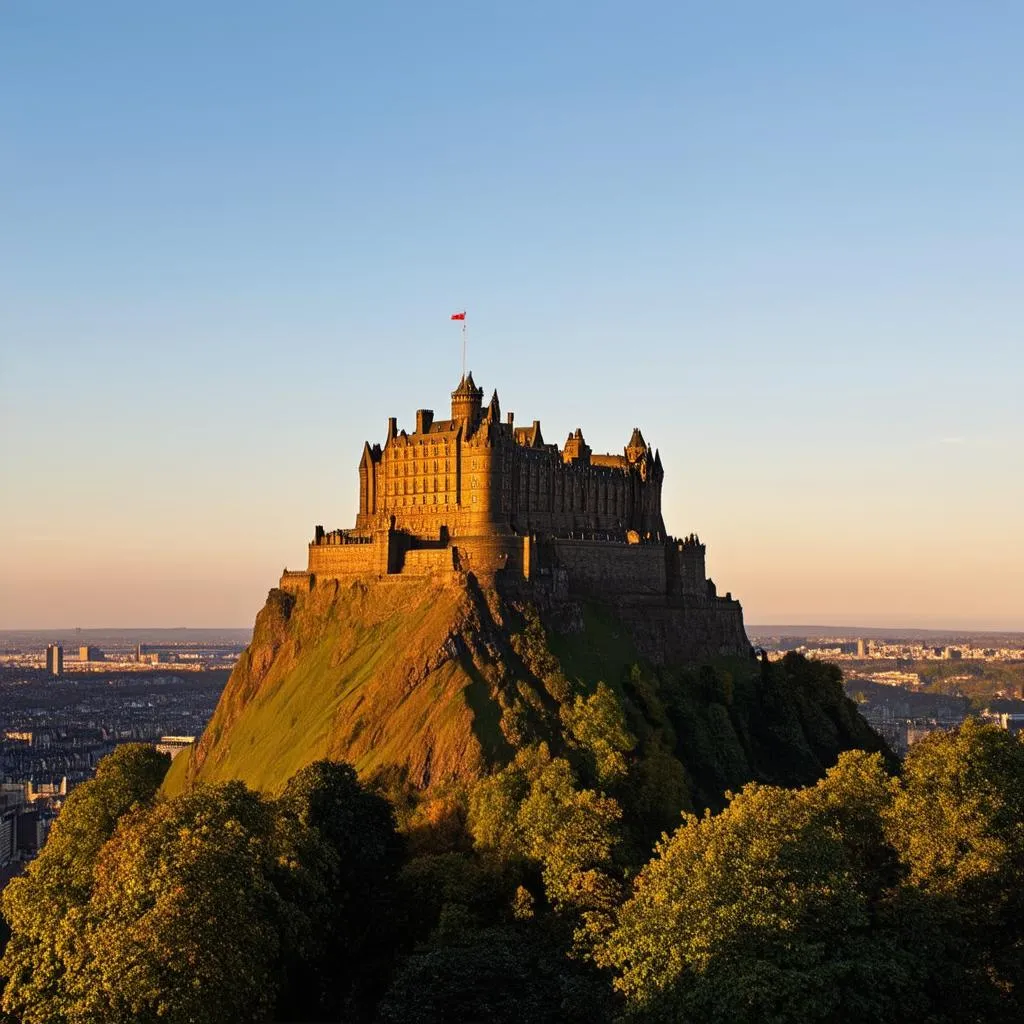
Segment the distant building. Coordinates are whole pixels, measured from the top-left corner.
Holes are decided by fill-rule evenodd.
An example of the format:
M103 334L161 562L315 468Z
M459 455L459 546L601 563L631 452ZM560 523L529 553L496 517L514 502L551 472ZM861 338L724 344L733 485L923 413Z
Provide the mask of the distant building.
M27 799L30 804L42 799L46 800L66 797L68 793L68 781L67 776L63 776L59 783L45 783L35 784L28 781L26 790Z
M79 647L79 662L99 662L104 660L104 653L100 648L89 645L84 645Z
M156 748L159 752L170 754L172 760L180 753L193 745L195 741L195 736L178 736L169 735L161 737L159 743L156 744Z
M38 809L21 806L14 806L0 810L0 868L19 861L30 859L37 854L42 843L45 839L45 828L40 829L40 815Z
M1012 734L1016 734L1024 731L1024 714L1017 712L993 712L986 710L982 717L987 721L1003 729L1008 731Z
M47 646L46 655L46 673L56 676L61 676L63 673L63 649L61 645L57 644L51 644Z
M864 639L858 639L856 653L858 658L865 658L867 654L866 644Z

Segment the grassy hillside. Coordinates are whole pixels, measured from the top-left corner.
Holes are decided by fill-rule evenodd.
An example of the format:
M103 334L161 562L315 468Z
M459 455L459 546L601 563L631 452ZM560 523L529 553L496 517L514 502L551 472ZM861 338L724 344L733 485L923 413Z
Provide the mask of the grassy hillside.
M379 582L321 583L307 596L273 590L258 616L251 645L238 662L214 716L195 750L175 760L164 790L173 794L195 782L240 778L253 787L275 794L303 766L321 757L350 760L364 776L386 768L419 790L476 778L510 759L517 749L542 741L557 752L578 746L569 726L575 700L593 694L602 680L612 689L635 743L630 754L638 800L667 806L651 813L671 825L681 806L720 806L722 793L755 778L787 784L811 783L845 748L880 748L880 742L843 695L837 670L796 658L774 666L740 658L702 666L651 667L638 657L629 632L611 606L585 602L538 609L529 599L467 584L396 578Z

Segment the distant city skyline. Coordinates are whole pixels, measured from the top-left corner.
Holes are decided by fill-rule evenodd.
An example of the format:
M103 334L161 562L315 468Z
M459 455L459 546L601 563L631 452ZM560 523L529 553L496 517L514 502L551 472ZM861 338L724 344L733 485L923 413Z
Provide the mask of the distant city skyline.
M743 603L747 622L1024 630L1024 401L1024 205L1022 9L1016 5L842 3L414 5L133 4L103 1L85 6L7 5L0 14L0 471L0 628L248 627L284 567L302 567L314 525L350 526L357 508L356 464L364 440L380 440L389 415L411 430L416 408L444 409L461 372L461 339L450 313L467 309L469 362L478 384L559 444L578 425L595 451L620 451L638 425L667 468L663 512L670 533L697 532L708 545L708 574ZM374 367L387 366L389 387L377 386Z

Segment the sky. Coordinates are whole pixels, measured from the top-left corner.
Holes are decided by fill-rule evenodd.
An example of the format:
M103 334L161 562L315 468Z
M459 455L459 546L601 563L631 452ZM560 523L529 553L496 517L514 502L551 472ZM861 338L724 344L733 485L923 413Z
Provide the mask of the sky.
M302 568L314 524L353 525L363 440L382 441L388 415L410 430L418 407L445 411L462 362L454 310L468 310L469 364L479 385L555 441L579 425L595 451L620 451L638 424L665 464L664 518L672 534L700 533L717 586L742 600L747 621L1024 629L1024 130L1024 6L1016 2L535 2L495 3L38 2L4 0L0 23L0 628L249 625L283 568Z

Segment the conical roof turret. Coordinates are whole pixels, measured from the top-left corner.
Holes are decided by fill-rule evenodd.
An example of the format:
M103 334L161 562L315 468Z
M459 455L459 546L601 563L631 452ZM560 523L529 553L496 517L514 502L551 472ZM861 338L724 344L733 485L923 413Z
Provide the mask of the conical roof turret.
M494 389L489 405L487 415L489 420L493 422L499 422L501 417L500 406L497 390Z
M634 427L631 437L627 446L630 449L639 449L646 450L647 446L639 427Z
M477 397L482 399L484 389L476 387L471 371L462 377L458 386L452 393L452 398L458 397Z
M462 377L458 386L451 394L451 417L453 421L465 423L468 433L472 433L480 414L483 395L483 389L476 386L471 371Z

